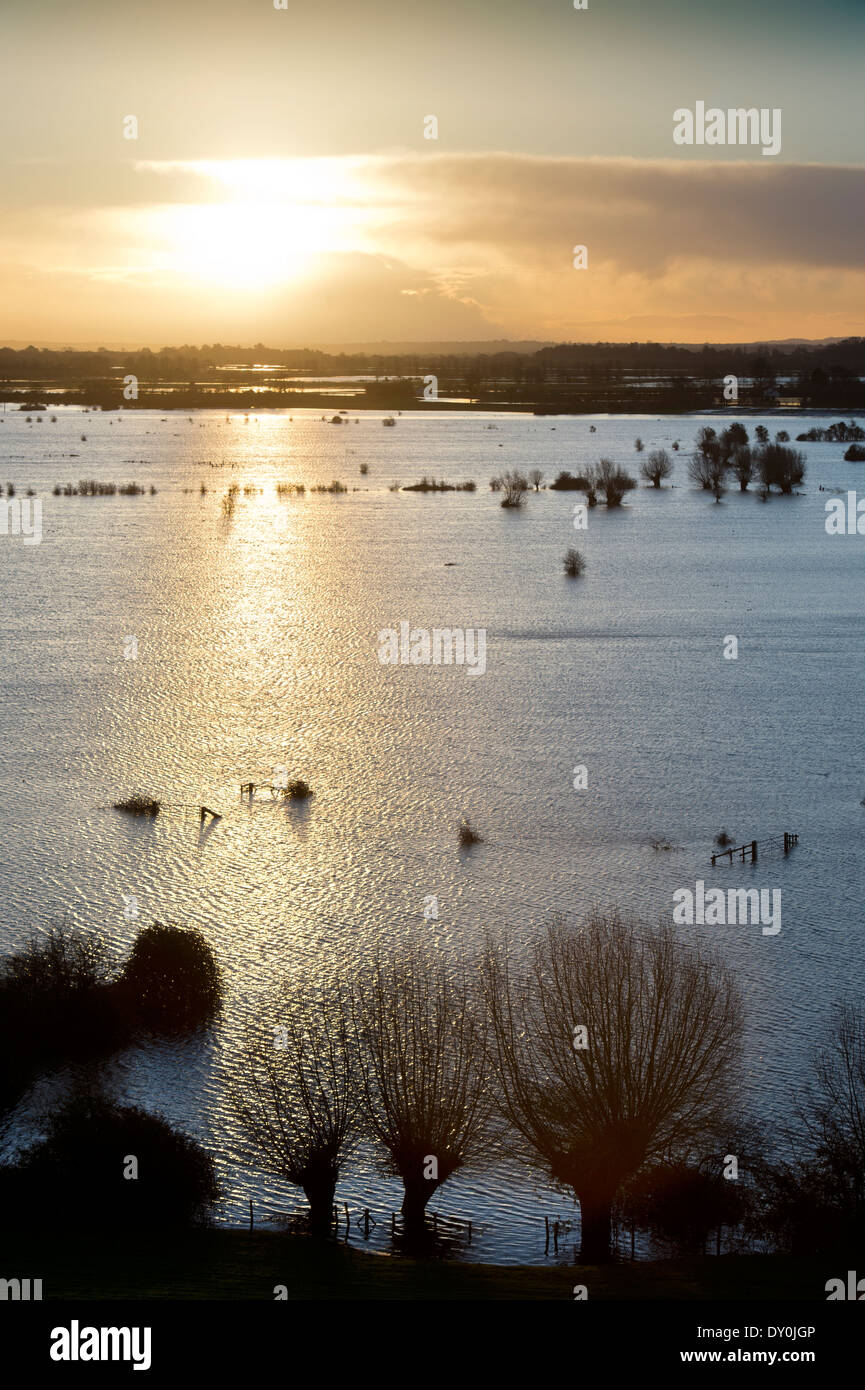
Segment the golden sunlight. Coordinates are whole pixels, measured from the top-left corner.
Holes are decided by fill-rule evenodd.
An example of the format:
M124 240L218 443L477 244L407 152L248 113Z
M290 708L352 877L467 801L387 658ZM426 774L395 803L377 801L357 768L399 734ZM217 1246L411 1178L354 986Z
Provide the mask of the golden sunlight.
M362 223L368 215L367 201L346 160L275 160L201 161L161 167L164 172L184 171L216 183L221 197L215 201L172 204L149 210L159 267L227 288L260 289L292 281L302 275L316 255L360 249Z

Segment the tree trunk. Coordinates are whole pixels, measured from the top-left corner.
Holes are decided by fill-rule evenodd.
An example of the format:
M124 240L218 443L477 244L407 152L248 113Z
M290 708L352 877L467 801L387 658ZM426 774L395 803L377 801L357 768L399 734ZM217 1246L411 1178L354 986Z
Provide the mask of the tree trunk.
M594 1197L580 1200L581 1220L581 1264L601 1264L609 1261L611 1256L612 1210L612 1198Z
M422 1179L404 1179L404 1195L401 1209L405 1236L410 1239L422 1238L426 1232L425 1213L427 1204L438 1184L430 1180Z
M333 1224L333 1210L336 1186L335 1180L327 1177L310 1179L304 1184L303 1189L310 1206L310 1229L312 1234L321 1237L329 1235Z

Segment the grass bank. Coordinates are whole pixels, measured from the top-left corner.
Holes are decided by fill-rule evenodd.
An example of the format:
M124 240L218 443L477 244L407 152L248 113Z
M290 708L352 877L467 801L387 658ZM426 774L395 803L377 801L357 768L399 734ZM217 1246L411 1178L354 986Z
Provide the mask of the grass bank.
M586 1284L590 1300L706 1300L825 1299L826 1261L754 1255L613 1265L608 1267L511 1267L453 1262L430 1262L369 1254L334 1243L318 1245L304 1239L277 1234L207 1229L160 1241L131 1236L107 1242L91 1236L84 1240L19 1233L3 1238L3 1276L43 1278L43 1299L273 1300L275 1285L285 1285L291 1300L573 1300L573 1285Z

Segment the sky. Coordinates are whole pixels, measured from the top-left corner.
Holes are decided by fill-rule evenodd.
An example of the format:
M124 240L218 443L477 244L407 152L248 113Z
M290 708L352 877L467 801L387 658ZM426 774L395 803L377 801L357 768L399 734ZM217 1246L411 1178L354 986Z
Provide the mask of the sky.
M589 0L581 11L569 0L368 0L315 0L152 0L137 6L104 0L7 0L2 22L4 75L0 99L0 341L86 344L269 343L275 345L484 339L737 341L854 335L865 330L864 0ZM764 155L764 144L676 144L677 113L698 108L778 111L779 152Z

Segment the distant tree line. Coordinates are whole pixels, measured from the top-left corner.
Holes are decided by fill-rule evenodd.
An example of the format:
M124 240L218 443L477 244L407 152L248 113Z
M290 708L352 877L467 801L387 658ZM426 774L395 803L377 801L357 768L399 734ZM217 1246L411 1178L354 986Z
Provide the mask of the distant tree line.
M475 406L545 411L638 410L643 405L655 412L692 410L725 405L720 392L725 375L737 375L742 406L772 409L779 395L798 398L806 409L865 409L865 338L850 338L838 342L777 345L561 344L532 351L446 352L435 351L330 353L319 349L279 349L257 343L253 348L218 344L149 350L0 348L0 395L7 401L25 398L28 382L66 389L53 399L113 408L192 408L228 402L242 409L300 405L323 408L364 404L375 407L439 409L439 401L422 397L423 378L436 376L438 397L456 397ZM335 396L331 377L372 376L362 395ZM140 385L138 400L123 400L123 377L134 374ZM290 378L299 376L307 386L322 386L321 392L301 393Z

